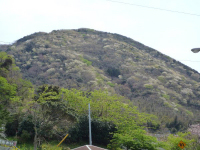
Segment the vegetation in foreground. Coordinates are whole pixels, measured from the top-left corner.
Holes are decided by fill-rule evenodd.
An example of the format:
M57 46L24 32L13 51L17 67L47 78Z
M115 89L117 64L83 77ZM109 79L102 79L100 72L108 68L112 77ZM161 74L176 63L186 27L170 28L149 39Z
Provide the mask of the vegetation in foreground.
M75 88L85 91L90 91L102 89L114 94L120 95L130 99L133 104L138 107L139 111L156 115L163 124L171 122L177 117L182 126L186 127L193 122L200 120L200 103L199 99L200 95L200 74L196 71L181 63L163 54L158 51L131 39L121 35L97 31L89 29L79 29L77 30L55 30L49 33L45 33L41 32L32 34L24 37L18 40L13 44L3 48L6 52L15 57L17 66L20 68L24 78L30 80L34 85L39 86L44 84L55 85L69 89Z
M0 109L1 116L0 121L0 126L5 124L7 136L17 136L17 140L19 144L28 143L34 143L34 149L56 149L55 145L51 146L48 142L53 140L60 141L68 132L70 135L65 142L67 143L88 142L88 126L87 121L88 107L88 103L91 104L93 137L94 144L108 146L109 149L121 149L125 147L132 149L144 149L155 150L160 147L161 147L167 150L175 149L179 149L178 142L182 140L186 143L188 149L194 149L198 147L198 145L194 138L188 133L176 133L176 135L169 135L166 141L159 141L154 137L150 136L147 131L148 128L154 128L158 129L160 123L156 116L144 113L140 113L134 105L126 98L118 95L113 95L104 90L84 91L80 90L59 88L58 86L43 85L35 89L30 82L22 79L19 68L15 64L13 58L2 51L0 54ZM25 149L26 145L24 145L22 149Z

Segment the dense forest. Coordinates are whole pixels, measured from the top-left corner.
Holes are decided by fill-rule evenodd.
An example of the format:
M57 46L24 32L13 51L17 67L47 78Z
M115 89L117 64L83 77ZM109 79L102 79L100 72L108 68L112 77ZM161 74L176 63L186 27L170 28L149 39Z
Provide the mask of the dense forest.
M91 108L93 144L113 150L118 150L126 148L131 150L144 149L154 150L163 148L167 150L176 149L180 149L177 144L181 141L185 141L188 149L194 150L199 148L198 137L187 132L188 125L198 122L199 118L199 102L198 98L199 94L199 73L164 55L131 39L115 34L100 32L89 29L79 29L77 30L68 30L54 31L50 33L36 33L18 40L12 45L4 46L0 53L0 126L5 128L5 133L8 138L17 140L22 149L69 149L82 144L88 144L88 104L90 103ZM66 134L70 134L61 146L57 147L51 141L59 143ZM153 133L161 133L168 136L160 140L155 137ZM25 147L27 143L32 143L30 148Z

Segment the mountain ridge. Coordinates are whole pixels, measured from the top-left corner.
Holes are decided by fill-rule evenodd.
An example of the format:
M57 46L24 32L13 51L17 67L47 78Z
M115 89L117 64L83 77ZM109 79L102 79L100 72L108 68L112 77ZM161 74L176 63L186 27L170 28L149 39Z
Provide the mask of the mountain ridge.
M121 35L104 32L96 31L92 29L82 28L81 29L65 30L55 30L49 33L40 32L29 35L17 40L14 44L10 45L6 52L12 55L16 58L16 63L20 68L23 74L24 78L28 79L36 85L47 84L60 85L58 86L69 88L75 88L83 90L105 89L114 94L118 94L127 97L138 107L140 111L151 113L156 115L162 120L171 121L177 115L180 120L184 122L187 122L200 119L198 115L200 106L200 102L198 98L200 95L200 74L193 69L147 46L136 41Z

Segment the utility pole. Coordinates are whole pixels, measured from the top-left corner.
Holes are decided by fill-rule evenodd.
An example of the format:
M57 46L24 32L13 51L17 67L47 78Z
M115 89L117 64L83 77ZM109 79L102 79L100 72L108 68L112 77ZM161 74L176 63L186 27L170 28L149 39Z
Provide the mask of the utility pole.
M90 109L90 103L88 104L89 110L89 145L92 145L92 141L91 128L91 122Z

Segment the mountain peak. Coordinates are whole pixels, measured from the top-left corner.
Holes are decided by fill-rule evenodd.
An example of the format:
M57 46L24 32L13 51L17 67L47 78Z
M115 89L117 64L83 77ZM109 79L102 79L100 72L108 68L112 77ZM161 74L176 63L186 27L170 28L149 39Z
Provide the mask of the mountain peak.
M39 32L24 37L18 40L8 48L7 52L15 56L17 65L19 66L23 74L24 78L28 79L36 85L47 84L60 85L58 86L69 88L75 88L84 90L107 89L110 93L122 95L128 98L142 111L154 114L165 120L165 115L173 118L176 114L180 120L188 121L198 114L200 109L200 102L198 98L200 95L199 88L200 90L200 75L198 72L163 54L130 38L121 35L104 32L86 28L79 28L81 29L65 30L55 30L49 33Z

